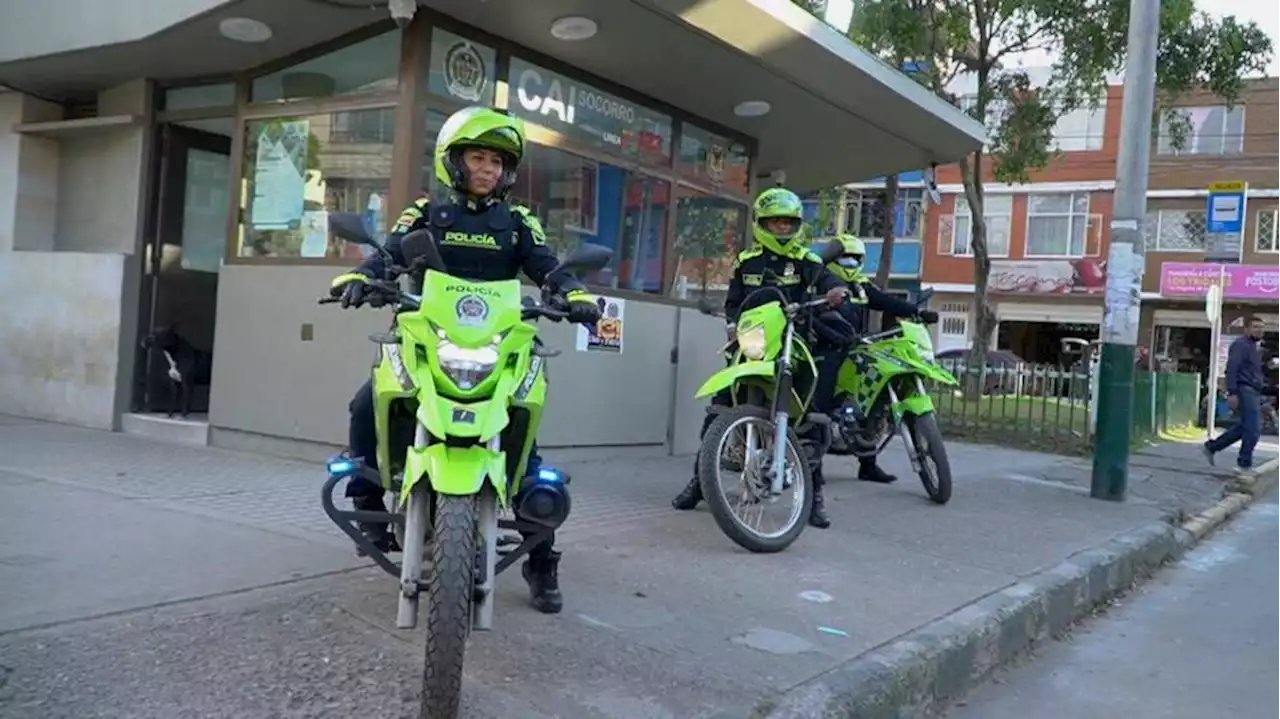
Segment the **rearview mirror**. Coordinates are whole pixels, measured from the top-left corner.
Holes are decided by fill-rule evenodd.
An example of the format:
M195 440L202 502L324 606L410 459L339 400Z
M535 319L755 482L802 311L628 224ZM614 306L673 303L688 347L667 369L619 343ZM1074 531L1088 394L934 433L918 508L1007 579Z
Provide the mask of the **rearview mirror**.
M583 243L569 254L560 264L556 271L569 273L576 277L587 272L600 270L607 266L612 259L613 251L606 247L591 243Z
M928 303L936 291L932 288L925 288L917 296L916 304L922 306L928 304Z
M401 240L401 247L405 260L411 267L415 265L437 271L445 271L445 266L432 235L426 229L419 229L406 234Z
M844 250L843 244L837 239L833 239L823 244L818 254L824 265L836 261L843 254Z
M328 217L329 229L333 234L346 241L382 249L380 245L368 234L365 228L362 215L357 213L339 212L329 212Z
M716 308L712 302L705 296L701 296L697 301L696 305L698 310L702 313L708 315L712 315L716 314Z

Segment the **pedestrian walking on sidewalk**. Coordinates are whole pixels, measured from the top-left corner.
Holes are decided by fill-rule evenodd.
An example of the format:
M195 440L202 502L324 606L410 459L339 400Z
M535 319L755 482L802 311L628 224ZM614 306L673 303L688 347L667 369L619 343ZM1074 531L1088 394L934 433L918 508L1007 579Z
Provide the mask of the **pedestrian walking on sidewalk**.
M1246 470L1252 467L1252 455L1260 435L1261 411L1260 393L1263 386L1262 362L1259 344L1265 332L1265 325L1259 317L1252 317L1248 320L1246 333L1232 342L1229 349L1226 371L1227 403L1237 415L1237 422L1219 436L1203 444L1203 451L1209 463L1213 465L1215 455L1236 443L1241 442L1237 460L1237 470Z

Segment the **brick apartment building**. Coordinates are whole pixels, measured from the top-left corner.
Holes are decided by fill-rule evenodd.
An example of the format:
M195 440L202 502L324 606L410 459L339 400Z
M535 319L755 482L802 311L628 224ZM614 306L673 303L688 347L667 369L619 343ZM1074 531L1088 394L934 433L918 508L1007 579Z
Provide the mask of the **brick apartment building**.
M1210 182L1247 181L1246 222L1238 256L1223 259L1228 265L1226 324L1250 314L1262 315L1274 331L1277 321L1277 230L1278 84L1274 77L1249 82L1236 106L1229 108L1211 95L1192 94L1179 102L1194 128L1185 148L1175 152L1163 127L1153 147L1146 228L1146 259L1140 344L1187 372L1207 369L1210 339L1202 301L1208 278L1218 276L1218 265L1206 262L1206 204ZM991 298L998 320L996 346L1035 362L1061 362L1061 338L1097 339L1103 316L1103 294L1121 117L1122 86L1111 86L1104 105L1064 116L1054 131L1060 155L1027 184L994 183L988 169L985 212L992 258ZM942 203L929 207L924 218L921 284L937 291L932 306L942 314L937 337L939 350L967 347L972 339L973 262L969 246L969 216L957 165L937 170Z

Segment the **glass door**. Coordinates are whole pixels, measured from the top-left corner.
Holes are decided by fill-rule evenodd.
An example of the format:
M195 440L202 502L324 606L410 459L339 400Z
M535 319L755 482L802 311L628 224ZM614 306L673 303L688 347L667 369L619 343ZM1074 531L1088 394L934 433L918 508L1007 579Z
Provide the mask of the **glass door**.
M146 245L143 321L140 325L140 343L157 330L170 330L207 359L212 355L217 293L217 278L225 252L230 193L230 161L232 120L219 118L180 124L165 124L160 127L154 230ZM141 352L133 406L136 411L153 412L167 410L171 395L168 361L160 351ZM193 412L207 413L208 379L204 370L193 382Z

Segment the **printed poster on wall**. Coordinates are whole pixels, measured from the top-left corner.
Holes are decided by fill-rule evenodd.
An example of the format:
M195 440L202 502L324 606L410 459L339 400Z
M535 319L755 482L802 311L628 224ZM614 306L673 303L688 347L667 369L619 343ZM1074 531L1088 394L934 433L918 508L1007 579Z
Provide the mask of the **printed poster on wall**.
M598 352L616 354L621 354L623 350L623 329L625 310L625 300L611 297L598 297L596 301L601 310L601 318L594 327L589 328L581 324L577 326L576 349L580 352Z
M284 230L298 227L303 217L309 135L309 124L306 120L268 123L259 133L254 174L254 194L251 209L252 226L256 230Z
M303 214L301 226L302 232L302 239L300 249L300 256L310 258L325 257L327 253L329 231L328 230L328 212L323 210L308 211Z

